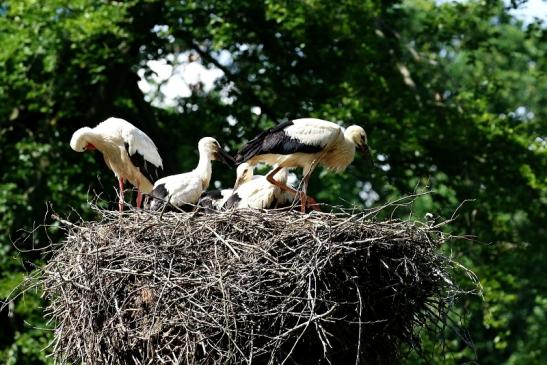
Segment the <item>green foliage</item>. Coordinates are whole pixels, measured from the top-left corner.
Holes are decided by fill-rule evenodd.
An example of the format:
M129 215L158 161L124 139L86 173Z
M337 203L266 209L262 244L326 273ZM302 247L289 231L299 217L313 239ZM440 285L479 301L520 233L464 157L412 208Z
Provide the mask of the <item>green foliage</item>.
M448 331L443 345L436 339L425 339L425 350L435 362L453 364L476 360L484 364L541 364L546 362L547 346L543 332L546 308L544 270L546 264L547 136L547 48L545 23L524 25L510 15L501 0L438 3L432 0L383 1L373 0L237 1L199 0L173 1L9 0L0 5L0 155L0 291L2 299L43 257L35 250L47 244L46 230L32 228L49 219L47 201L62 216L77 214L90 219L89 202L98 193L102 206L115 208L115 181L98 154L76 154L67 146L72 132L82 126L95 124L111 115L124 117L147 132L159 146L168 174L190 169L197 159L194 145L201 136L212 135L234 150L262 129L292 118L309 116L365 126L376 158L375 168L358 158L342 176L320 171L310 181L311 193L323 202L369 206L392 200L416 191L432 189L434 193L417 201L412 210L417 218L428 212L449 219L457 209L457 219L451 226L453 233L474 236L475 240L461 240L445 248L480 276L485 298L470 297L457 304L453 314L464 316L475 347L468 347L464 336ZM161 87L146 100L137 85L139 69L149 78L153 73L146 62L165 58L172 66L181 60L172 55L183 53L209 67L224 71L211 90L191 84L192 96L177 99L176 105L161 107ZM17 301L13 313L0 312L8 327L0 339L0 354L9 363L42 363L49 334L33 327L44 327L37 296ZM216 164L213 179L228 187L233 181L233 171ZM53 226L48 235L54 242L63 238Z

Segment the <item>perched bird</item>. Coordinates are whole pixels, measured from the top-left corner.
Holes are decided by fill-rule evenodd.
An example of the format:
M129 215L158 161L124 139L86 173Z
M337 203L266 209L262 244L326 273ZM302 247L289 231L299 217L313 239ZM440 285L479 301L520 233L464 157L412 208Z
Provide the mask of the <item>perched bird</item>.
M146 134L125 120L118 118L109 118L93 128L84 127L77 130L72 136L70 143L72 149L78 152L82 152L96 149L101 152L107 165L115 174L119 181L120 192L119 205L119 210L123 211L124 195L124 181L128 181L137 188L137 207L140 208L142 204L142 193L150 193L153 188L153 183L158 177L159 171L163 169L162 160L154 143Z
M246 163L242 163L238 168L238 177L235 184L233 193L226 201L223 207L224 209L241 208L264 209L270 209L289 204L293 200L293 196L267 180L266 176L254 175L254 167ZM277 182L287 184L288 173L288 169L280 169L274 176Z
M306 194L309 179L312 172L319 164L333 171L341 172L353 161L356 147L371 160L365 131L361 126L353 125L345 129L332 122L311 118L303 118L283 123L261 133L241 148L236 157L236 164L249 163L252 167L261 162L278 166L266 175L269 182L294 195L299 195L301 202L301 209L303 213L308 205L317 210L315 200ZM281 169L299 167L303 169L302 191L300 192L275 179L274 175Z
M201 195L209 185L212 172L212 160L218 160L229 165L233 164L234 160L228 153L224 151L220 145L214 138L208 137L204 137L198 142L199 160L197 167L189 172L165 177L155 182L153 190L149 195L145 204L145 208L152 210L158 210L167 202L178 208L184 209L189 205L193 205L197 203Z

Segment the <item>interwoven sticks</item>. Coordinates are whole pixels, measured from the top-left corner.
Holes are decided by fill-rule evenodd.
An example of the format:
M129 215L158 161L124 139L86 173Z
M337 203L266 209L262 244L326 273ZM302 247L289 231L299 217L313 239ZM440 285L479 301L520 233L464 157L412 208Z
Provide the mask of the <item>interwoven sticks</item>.
M58 362L121 364L152 364L169 363L192 364L315 364L329 361L334 364L363 363L394 363L400 360L400 345L418 346L417 331L423 329L436 331L458 290L448 275L456 266L451 259L438 253L445 236L421 223L397 221L372 222L360 214L338 213L314 213L306 216L297 212L234 210L210 214L127 212L100 211L101 221L67 226L67 241L54 247L52 257L43 269L41 280L49 303L48 312L56 325L53 351Z

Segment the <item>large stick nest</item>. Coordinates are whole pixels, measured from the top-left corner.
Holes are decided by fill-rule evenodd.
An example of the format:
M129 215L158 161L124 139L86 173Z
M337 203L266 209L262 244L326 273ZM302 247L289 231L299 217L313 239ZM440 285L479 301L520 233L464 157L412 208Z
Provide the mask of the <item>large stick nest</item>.
M458 291L449 274L457 265L438 251L446 237L430 225L407 221L374 221L364 213L315 213L306 215L295 212L234 210L215 214L126 212L99 211L100 221L66 225L67 241L54 246L51 258L41 273L41 283L49 303L47 310L55 325L53 352L58 362L122 364L180 363L187 364L316 364L328 361L334 364L357 363L395 363L401 360L401 348L419 347L418 330L440 330L449 306Z

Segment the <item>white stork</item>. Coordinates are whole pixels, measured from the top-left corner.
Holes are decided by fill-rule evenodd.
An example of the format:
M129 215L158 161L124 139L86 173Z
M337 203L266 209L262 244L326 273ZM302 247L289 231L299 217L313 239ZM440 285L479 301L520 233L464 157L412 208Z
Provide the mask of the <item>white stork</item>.
M332 122L311 118L303 118L283 123L263 132L243 146L236 157L236 165L246 162L253 166L261 162L278 166L266 175L267 180L282 189L295 195L300 195L302 213L308 205L317 210L315 201L306 194L309 177L318 164L334 171L341 172L353 161L356 147L370 159L370 154L365 131L361 126L353 125L345 129ZM298 167L303 168L302 192L300 192L274 179L274 175L282 168L293 168Z
M93 128L84 127L77 130L72 136L70 143L72 149L79 152L97 149L101 152L107 165L115 174L119 181L120 192L119 205L119 210L123 211L124 199L124 181L128 181L137 188L137 207L140 208L142 204L142 193L150 193L153 188L153 181L158 178L159 169L163 169L162 160L154 143L146 134L125 120L118 118L109 118Z
M158 210L167 202L178 208L183 208L197 203L202 193L208 186L210 182L212 171L212 160L218 160L229 165L233 164L234 160L228 153L224 151L220 145L214 138L208 137L204 137L198 142L199 160L197 167L189 172L165 177L155 182L154 187L145 204L145 208L153 210Z
M270 209L285 205L291 202L292 196L281 188L269 182L266 176L256 175L253 174L254 167L246 163L242 163L238 168L238 178L234 187L233 194L228 198L223 207L225 209L240 208L263 209ZM288 170L284 168L278 170L274 177L279 183L286 184L288 176Z

